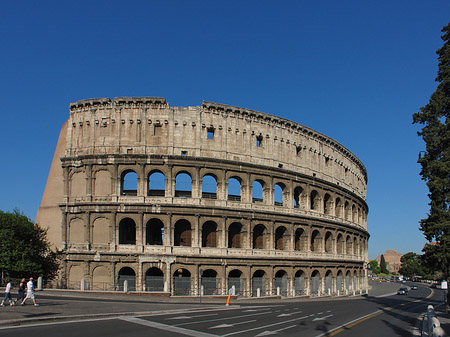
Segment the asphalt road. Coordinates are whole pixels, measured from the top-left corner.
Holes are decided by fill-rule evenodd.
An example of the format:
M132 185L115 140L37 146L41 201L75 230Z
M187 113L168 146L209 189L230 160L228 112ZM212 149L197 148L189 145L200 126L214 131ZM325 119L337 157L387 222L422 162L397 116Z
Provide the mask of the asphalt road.
M269 335L288 336L404 336L419 335L419 327L420 319L428 304L440 305L443 295L441 290L419 285L418 290L411 290L408 295L392 295L381 297L344 298L329 300L322 299L311 301L299 300L243 301L229 307L206 304L199 305L192 303L182 307L177 306L167 311L167 303L152 303L152 314L137 313L105 317L84 317L78 320L48 321L27 326L7 327L0 327L0 336L17 336L50 337L63 335L64 337L79 336L87 337L92 336L192 336L198 337L235 336L265 336ZM90 303L109 307L113 313L118 312L117 307L134 304L122 299L107 299ZM77 306L75 302L81 299L69 297L61 300ZM159 306L165 310L158 314ZM137 300L135 305L139 305L142 301ZM40 308L29 307L30 311Z

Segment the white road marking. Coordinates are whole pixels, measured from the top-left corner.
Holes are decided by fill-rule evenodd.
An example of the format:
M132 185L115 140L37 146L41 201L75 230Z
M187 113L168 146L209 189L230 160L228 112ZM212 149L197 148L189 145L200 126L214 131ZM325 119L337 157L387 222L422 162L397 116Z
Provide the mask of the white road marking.
M294 312L285 314L281 314L276 317L281 317L290 316L304 312L302 311L297 311L299 312Z
M312 320L313 321L325 320L326 318L334 316L332 315L333 314L321 317L317 317Z
M308 318L308 316L304 316L302 317L293 319L281 322L271 324L263 326L253 328L239 331L233 332L226 334L220 336L223 337L224 337L233 335L247 332L256 330L263 329L274 326L300 320Z
M168 320L173 320L186 319L190 319L200 317L215 316L219 315L217 313L213 314L202 315L186 316L179 316L165 319Z
M128 322L142 325L167 331L173 332L179 334L195 337L218 337L215 335L201 332L178 327L159 323L133 317L121 317L120 319Z
M232 327L238 325L254 322L256 322L256 320L249 320L251 321L239 322L231 324L223 324L211 327L208 329L225 328Z
M292 325L292 326L287 327L272 331L265 331L255 336L256 337L269 335L273 335L278 334L279 330L280 331L286 330L291 328L296 327L296 325Z
M248 317L252 317L258 315L270 314L273 312L269 311L271 312L264 312L251 314L235 316L230 317L213 319L200 321L190 322L176 324L176 326L181 326L195 324L208 322L221 321L239 318Z

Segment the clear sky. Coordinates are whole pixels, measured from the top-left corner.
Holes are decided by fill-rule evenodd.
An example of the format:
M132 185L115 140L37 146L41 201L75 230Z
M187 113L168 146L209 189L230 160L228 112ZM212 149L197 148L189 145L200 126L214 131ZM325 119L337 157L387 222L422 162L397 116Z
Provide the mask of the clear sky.
M6 211L17 208L34 220L41 200L60 128L69 115L69 103L86 98L128 96L164 96L172 106L198 106L204 100L252 109L286 118L314 129L335 139L361 159L368 171L368 204L369 256L371 260L388 249L420 253L425 241L417 223L428 211L427 188L419 176L418 153L425 146L416 133L420 128L412 124L412 114L427 103L436 86L437 58L435 52L442 44L440 29L450 21L450 0L345 1L326 0L322 1L212 1L4 1L0 2L0 40L1 178L0 209Z

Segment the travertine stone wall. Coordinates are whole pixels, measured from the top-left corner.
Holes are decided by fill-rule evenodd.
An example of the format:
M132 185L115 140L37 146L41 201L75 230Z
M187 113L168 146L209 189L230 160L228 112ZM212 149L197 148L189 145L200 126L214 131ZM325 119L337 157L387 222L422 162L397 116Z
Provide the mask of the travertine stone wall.
M257 287L266 295L280 293L285 296L339 294L363 290L367 288L367 213L366 194L367 174L364 166L351 152L334 140L302 125L268 114L221 104L207 102L195 107L170 107L164 98L150 97L120 97L113 100L106 98L79 101L70 105L70 117L62 130L55 154L61 161L54 160L37 218L38 222L49 227L49 236L55 247L67 249L67 259L62 274L68 284L77 284L83 278L90 288L120 289L125 279L138 291L160 291L172 294L199 294L202 290L224 295L232 284L245 296L255 296ZM177 181L183 173L191 181L187 191L179 188ZM203 191L203 182L208 178L214 181L213 191ZM152 189L155 173L159 174L163 188ZM262 195L255 197L255 181L261 187ZM228 187L237 180L240 188L236 191Z

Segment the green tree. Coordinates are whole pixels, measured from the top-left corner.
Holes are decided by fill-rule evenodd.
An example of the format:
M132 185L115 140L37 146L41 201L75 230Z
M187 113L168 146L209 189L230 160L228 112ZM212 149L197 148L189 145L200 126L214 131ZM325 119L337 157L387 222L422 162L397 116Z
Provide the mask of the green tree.
M401 262L401 268L399 269L399 273L407 277L412 277L416 276L423 275L423 268L422 270L420 255L417 254L412 252L408 252L402 256L400 260Z
M420 174L426 183L429 190L430 210L426 218L420 221L420 228L429 242L434 242L434 245L427 244L424 249L425 260L434 271L441 271L445 278L449 278L450 252L450 125L450 40L450 23L442 29L444 45L436 51L439 62L436 80L438 83L436 91L432 94L428 104L421 108L419 112L413 114L413 123L422 124L422 128L418 135L422 137L427 148L419 157L418 163L420 163L422 168Z
M378 261L376 260L372 260L370 261L369 262L369 268L372 272L372 274L378 275L381 271L380 267L378 265Z
M381 273L388 274L389 274L389 270L387 268L387 264L385 260L383 253L380 258L380 267Z
M12 212L6 212L0 211L0 267L1 277L8 277L16 278L25 277L37 277L41 276L47 280L54 278L59 268L58 252L52 251L46 237L47 232L38 225L31 222L29 218L22 214L21 215L17 209Z

